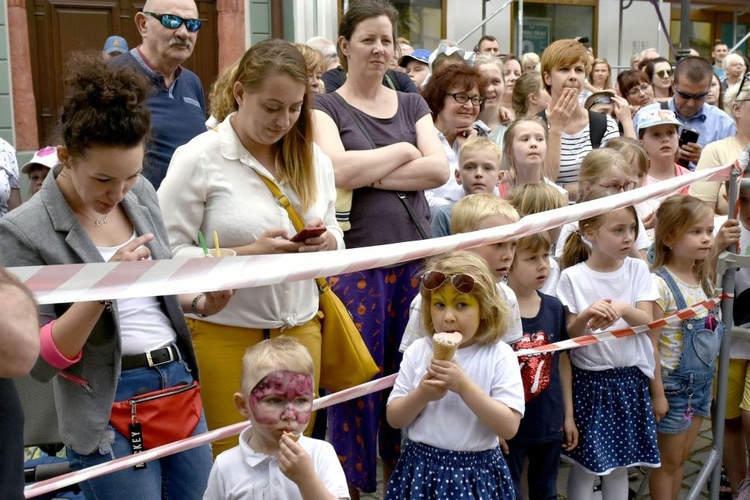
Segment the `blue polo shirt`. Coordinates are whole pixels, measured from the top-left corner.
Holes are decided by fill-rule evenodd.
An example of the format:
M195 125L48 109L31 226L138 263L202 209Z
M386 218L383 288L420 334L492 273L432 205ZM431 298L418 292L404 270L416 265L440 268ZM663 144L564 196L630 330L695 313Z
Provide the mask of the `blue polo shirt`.
M204 92L199 78L192 72L182 67L178 67L171 87L166 86L164 76L149 65L141 51L136 47L128 52L110 60L110 64L121 66L128 64L133 66L150 80L154 91L147 99L147 105L150 109L152 131L146 147L143 174L157 190L166 174L173 153L177 147L185 144L198 135L206 131L205 121L206 117Z

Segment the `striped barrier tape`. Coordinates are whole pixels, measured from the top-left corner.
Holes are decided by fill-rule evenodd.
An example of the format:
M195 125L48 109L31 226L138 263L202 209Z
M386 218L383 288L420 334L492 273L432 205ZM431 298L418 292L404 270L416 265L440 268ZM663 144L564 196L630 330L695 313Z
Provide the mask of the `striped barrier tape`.
M27 486L25 490L25 498L30 498L45 494L84 481L132 467L138 464L154 460L210 443L217 440L237 435L250 426L248 420L142 452L138 454L120 458L101 464ZM720 294L715 298L700 302L669 316L644 325L599 333L528 349L519 350L515 354L519 357L571 349L622 338L668 325L676 326L685 320L704 313L718 305L721 299L732 297L726 294ZM397 374L392 374L388 376L316 399L313 404L313 410L318 410L388 388L394 385Z
M153 296L155 289L161 295L167 295L252 287L323 277L378 267L389 266L454 250L501 242L535 233L598 214L642 202L650 198L671 193L693 182L704 180L725 180L733 168L739 168L738 162L680 176L631 191L542 213L526 216L516 223L474 232L432 239L337 251L302 254L241 256L221 259L171 259L147 261L16 267L8 269L30 288L40 304L47 304Z

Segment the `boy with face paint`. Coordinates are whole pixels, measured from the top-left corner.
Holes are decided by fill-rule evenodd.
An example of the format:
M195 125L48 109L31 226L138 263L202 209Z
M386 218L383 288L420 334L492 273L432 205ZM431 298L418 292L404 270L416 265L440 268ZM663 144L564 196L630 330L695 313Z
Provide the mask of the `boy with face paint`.
M240 434L238 446L222 453L217 457L210 474L204 500L236 498L335 499L350 499L345 475L332 446L327 442L301 436L310 420L313 400L313 362L307 350L294 338L282 336L263 341L247 350L244 357L240 392L234 393L234 402L239 412L253 424Z

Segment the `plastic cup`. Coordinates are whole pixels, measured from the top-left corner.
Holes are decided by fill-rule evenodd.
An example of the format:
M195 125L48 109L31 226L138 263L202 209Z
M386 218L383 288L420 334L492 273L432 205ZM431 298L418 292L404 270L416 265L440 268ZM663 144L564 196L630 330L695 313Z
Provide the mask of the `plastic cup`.
M237 255L235 251L231 249L227 248L220 248L218 252L215 248L210 248L212 249L208 249L208 254L204 254L201 250L200 257L203 258L207 258L228 257L233 257Z

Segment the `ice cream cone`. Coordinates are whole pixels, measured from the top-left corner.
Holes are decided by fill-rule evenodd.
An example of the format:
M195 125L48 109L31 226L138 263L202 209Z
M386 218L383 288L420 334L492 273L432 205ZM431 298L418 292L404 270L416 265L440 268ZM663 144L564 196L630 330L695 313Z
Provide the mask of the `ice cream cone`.
M457 332L441 332L433 335L433 359L440 360L444 360L448 361L452 360L462 339L462 335Z

